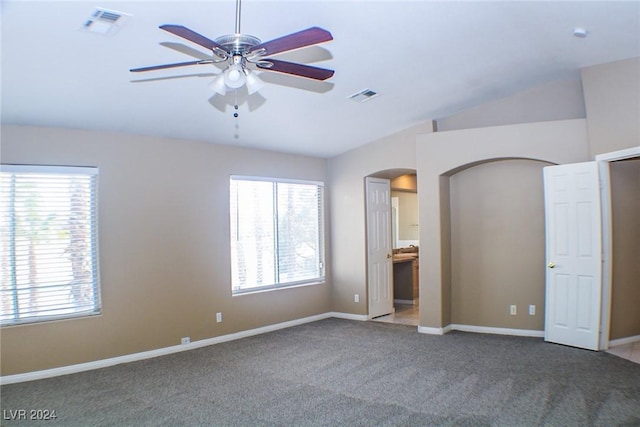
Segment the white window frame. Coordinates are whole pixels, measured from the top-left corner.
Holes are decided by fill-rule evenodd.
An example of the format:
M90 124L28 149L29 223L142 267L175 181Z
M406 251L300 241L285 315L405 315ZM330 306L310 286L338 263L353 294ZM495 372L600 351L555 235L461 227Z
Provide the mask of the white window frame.
M325 199L324 182L318 181L290 179L267 177L236 175L230 175L230 234L231 243L230 247L231 255L231 287L233 296L272 290L325 283L326 266L325 259ZM231 187L234 181L247 181L266 182L276 185L281 183L290 184L299 184L312 186L316 186L320 191L320 196L318 210L318 239L317 243L318 247L318 266L319 276L308 279L276 283L270 285L260 286L251 286L243 288L238 286L234 283L234 263L233 244L237 230L233 229L234 220L231 218L234 214ZM274 222L277 222L276 214L274 214Z
M15 243L8 245L9 259L6 266L11 272L2 272L2 277L9 277L9 296L13 299L13 303L8 311L2 314L13 318L0 319L0 323L2 327L92 316L101 314L101 292L99 266L98 241L98 181L99 169L94 167L26 165L8 165L2 164L0 168L0 172L15 175L35 174L40 175L75 175L90 176L89 184L90 192L87 201L89 205L88 211L89 217L86 223L89 227L89 279L82 284L91 284L92 297L86 305L71 307L68 301L63 303L59 296L53 297L55 301L48 307L25 313L24 308L14 302L19 294L37 288L29 285L18 285L17 273L19 269L24 277L24 266L20 266L11 254L16 250ZM3 218L2 222L11 236L16 233L13 214L9 214L7 219L8 225ZM58 268L62 261L58 264L59 257L63 255L55 255L48 261ZM52 285L54 289L69 287L69 293L73 292L73 286L69 285ZM9 200L10 213L15 207L12 195ZM10 191L15 191L14 183L9 185ZM7 310L4 305L1 310ZM50 314L56 311L60 313ZM69 272L62 267L63 271Z

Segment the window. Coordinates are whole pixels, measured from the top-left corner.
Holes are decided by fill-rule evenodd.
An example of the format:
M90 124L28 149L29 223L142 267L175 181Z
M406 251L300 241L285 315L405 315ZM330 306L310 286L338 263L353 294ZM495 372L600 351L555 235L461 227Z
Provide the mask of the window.
M323 212L323 198L324 188L322 183L254 178L232 176L230 182L231 255L232 267L232 290L234 294L265 289L320 282L324 281Z
M1 165L0 170L0 253L1 273L0 296L0 324L9 325L96 314L100 313L100 303L97 250L97 168Z

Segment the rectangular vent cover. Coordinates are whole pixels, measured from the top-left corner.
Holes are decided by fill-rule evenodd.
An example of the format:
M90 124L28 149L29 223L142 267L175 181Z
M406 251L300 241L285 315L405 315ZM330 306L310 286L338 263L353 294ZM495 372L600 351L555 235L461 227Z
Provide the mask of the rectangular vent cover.
M117 20L121 18L122 15L121 15L117 13L104 10L98 10L94 13L94 17L98 20L110 22L115 24Z
M87 31L104 35L113 35L121 28L122 28L131 15L121 12L101 8L97 8L85 22L83 28Z
M348 97L348 99L350 99L356 102L364 102L369 100L379 95L378 93L372 90L368 89L364 89L364 90L358 92Z

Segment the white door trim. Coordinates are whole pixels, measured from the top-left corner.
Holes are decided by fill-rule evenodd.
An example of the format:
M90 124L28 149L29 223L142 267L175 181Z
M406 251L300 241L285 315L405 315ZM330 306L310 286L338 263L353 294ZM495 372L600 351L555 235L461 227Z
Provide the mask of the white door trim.
M601 161L608 162L629 159L633 158L640 157L640 146L638 146L613 152L600 154L595 156L595 161Z
M595 156L595 160L598 164L600 174L601 196L602 240L602 301L599 350L607 350L609 347L611 303L612 281L612 265L611 261L612 245L611 232L612 234L610 171L610 162L640 157L640 146L625 149L613 152L600 154Z

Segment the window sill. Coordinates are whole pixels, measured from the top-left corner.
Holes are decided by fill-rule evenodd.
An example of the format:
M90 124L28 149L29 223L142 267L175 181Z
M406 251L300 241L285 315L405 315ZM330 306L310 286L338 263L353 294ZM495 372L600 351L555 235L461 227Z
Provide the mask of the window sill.
M232 291L232 297L238 297L247 295L251 295L268 292L279 291L310 286L325 284L326 282L323 277L319 280L296 284L270 287L266 288L260 288L253 290L249 289L245 291Z
M5 323L0 326L1 329L8 328L27 326L39 325L57 322L63 322L79 320L85 319L89 319L102 316L102 311L67 316L58 316L40 317L34 320L29 320L10 323Z

